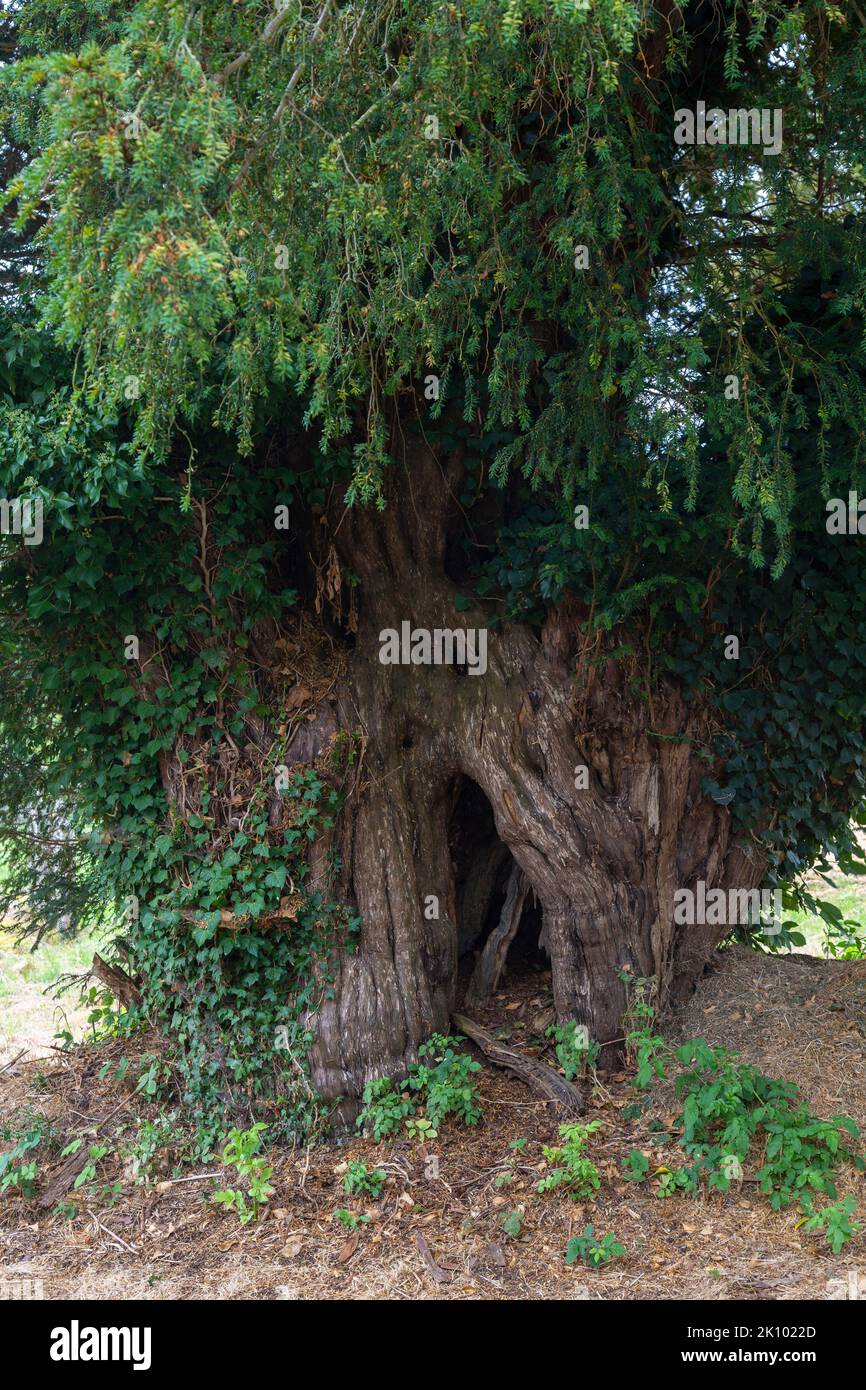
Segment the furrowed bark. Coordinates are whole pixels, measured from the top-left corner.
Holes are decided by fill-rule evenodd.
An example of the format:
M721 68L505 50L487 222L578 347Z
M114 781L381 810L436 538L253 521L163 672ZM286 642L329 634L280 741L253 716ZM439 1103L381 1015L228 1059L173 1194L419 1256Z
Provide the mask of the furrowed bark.
M458 952L457 885L447 829L461 779L475 781L491 805L497 833L541 905L558 1018L582 1023L603 1046L602 1066L620 1057L628 977L655 977L661 1006L685 996L726 928L673 926L674 892L702 879L710 886L756 887L764 866L729 843L729 812L701 795L705 767L694 757L693 742L705 734L700 714L671 691L636 700L621 662L588 661L585 607L574 599L550 613L542 633L509 623L488 635L487 672L476 677L452 666L386 666L379 661L380 632L409 620L414 628L484 628L482 610L455 606L457 591L444 570L452 477L429 450L417 444L396 469L387 510L340 512L333 525L341 564L361 577L356 646L338 706L338 722L361 731L365 744L363 775L334 835L343 875L333 891L357 907L364 919L358 950L338 959L332 994L309 1024L317 1033L311 1056L313 1085L326 1098L344 1097L341 1113L350 1117L365 1083L377 1075L403 1075L429 1033L446 1031L455 1003ZM588 768L588 786L577 787L575 769Z

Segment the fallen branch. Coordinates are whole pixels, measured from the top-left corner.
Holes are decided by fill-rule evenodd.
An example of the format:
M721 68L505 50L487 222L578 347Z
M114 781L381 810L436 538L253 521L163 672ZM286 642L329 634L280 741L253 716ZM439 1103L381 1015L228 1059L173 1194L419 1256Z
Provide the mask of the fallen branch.
M223 1176L222 1170L202 1174L179 1177L162 1181L156 1185L158 1189L162 1190L180 1183L193 1182L219 1178Z
M29 1047L24 1047L19 1053L0 1069L0 1075L14 1066L16 1062L26 1055L29 1050Z
M438 1285L450 1282L452 1276L437 1264L428 1244L423 1236L419 1234L416 1237L416 1245L434 1281Z
M524 1082L533 1092L554 1105L564 1114L573 1116L584 1111L584 1099L578 1088L547 1065L498 1041L486 1030L463 1014L453 1014L453 1023L456 1030L472 1040L493 1064L508 1071Z
M137 1254L136 1248L130 1245L115 1233L110 1230L103 1224L92 1210L88 1208L88 1214L94 1221L98 1229L100 1229L122 1249L132 1254Z

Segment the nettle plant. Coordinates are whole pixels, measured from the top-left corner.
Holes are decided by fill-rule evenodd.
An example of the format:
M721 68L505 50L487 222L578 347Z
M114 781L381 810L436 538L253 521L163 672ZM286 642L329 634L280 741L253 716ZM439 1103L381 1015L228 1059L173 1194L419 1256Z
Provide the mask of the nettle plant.
M538 1193L561 1190L575 1202L592 1195L599 1189L601 1182L598 1167L584 1154L592 1135L601 1128L601 1121L595 1120L585 1124L573 1123L560 1126L561 1145L555 1147L545 1146L543 1150L544 1156L551 1171L537 1183Z
M597 1235L592 1224L588 1224L581 1233L573 1237L568 1243L565 1259L567 1264L573 1264L579 1261L590 1268L597 1269L615 1259L627 1255L627 1249L610 1231L603 1236Z
M412 1066L407 1077L396 1084L389 1078L378 1078L366 1085L363 1095L363 1108L356 1121L357 1127L379 1141L404 1131L413 1139L436 1138L441 1121L451 1116L464 1125L473 1126L479 1122L481 1115L477 1083L474 1078L482 1067L468 1055L457 1050L462 1038L434 1035L418 1049L421 1060ZM424 1107L424 1118L417 1115L419 1105Z
M275 1190L269 1181L273 1171L260 1152L263 1143L266 1127L262 1121L245 1131L234 1129L228 1135L222 1151L223 1166L235 1168L241 1187L221 1189L213 1193L212 1200L237 1214L242 1225L257 1219L261 1205L268 1201Z
M346 1193L351 1197L365 1195L377 1200L387 1179L387 1175L383 1169L369 1169L362 1159L353 1158L349 1161L347 1170L343 1177L343 1186Z
M838 1114L825 1121L814 1116L793 1082L770 1078L722 1047L713 1047L702 1040L691 1040L674 1049L647 1029L634 1031L628 1040L638 1059L634 1087L643 1091L675 1072L675 1090L683 1108L673 1127L690 1161L677 1168L656 1167L658 1198L697 1193L703 1183L722 1194L743 1177L746 1166L754 1168L760 1192L766 1195L775 1211L797 1203L804 1212L804 1228L823 1232L835 1253L862 1227L854 1218L856 1203L852 1195L839 1200L835 1177L846 1166L863 1173L866 1161L856 1145L860 1130L850 1117ZM645 1155L634 1149L623 1163L628 1178L639 1183L648 1177L652 1165ZM819 1198L832 1199L819 1206Z

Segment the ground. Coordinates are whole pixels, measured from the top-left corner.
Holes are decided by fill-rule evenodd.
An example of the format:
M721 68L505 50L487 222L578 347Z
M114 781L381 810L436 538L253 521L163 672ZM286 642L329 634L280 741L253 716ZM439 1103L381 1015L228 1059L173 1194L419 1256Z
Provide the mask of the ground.
M21 1052L28 1058L49 1056L59 1041L57 1034L65 1030L78 1039L84 1035L88 1011L79 1004L79 991L74 987L55 999L45 996L46 987L54 986L64 975L80 974L89 967L98 943L88 936L72 940L43 942L35 952L18 945L11 931L0 931L0 1070Z
M69 1194L66 1217L14 1196L0 1203L0 1279L40 1279L46 1298L225 1299L732 1299L781 1300L831 1297L833 1282L858 1269L866 1279L866 1233L859 1234L835 1257L822 1238L798 1229L799 1210L774 1213L748 1174L729 1193L663 1201L622 1179L620 1161L631 1148L652 1149L660 1166L676 1154L665 1133L676 1102L663 1090L649 1113L628 1120L622 1113L633 1099L629 1076L617 1074L592 1096L586 1116L603 1122L591 1150L604 1180L597 1200L581 1204L533 1190L542 1168L542 1145L556 1139L556 1120L520 1083L485 1064L480 1075L483 1117L476 1130L442 1126L438 1140L425 1146L357 1140L271 1155L275 1192L261 1221L246 1227L207 1200L224 1178L217 1163L189 1170L172 1182L170 1160L149 1184L136 1183L124 1147L144 1106L105 1066L120 1043L16 1061L0 1074L0 1128L20 1124L21 1117L38 1110L52 1127L53 1155L39 1175L42 1188L60 1170L62 1145L108 1119L109 1152L95 1182ZM738 947L720 953L689 1004L670 1023L672 1041L697 1036L735 1049L765 1072L797 1080L818 1115L848 1112L866 1131L866 961L833 961L800 954L768 958ZM491 1027L509 1030L511 1043L538 1048L549 996L549 975L532 972L510 977L481 1020ZM564 1265L565 1244L588 1222L622 1242L628 1254L599 1272ZM379 1203L348 1200L340 1184L345 1163L355 1155L389 1176ZM332 1215L339 1207L370 1214L370 1221L350 1236ZM861 1217L866 1206L863 1178L855 1175L840 1182L840 1195L859 1188ZM502 1220L518 1212L519 1235L506 1234ZM520 1151L508 1147L518 1137L529 1141Z

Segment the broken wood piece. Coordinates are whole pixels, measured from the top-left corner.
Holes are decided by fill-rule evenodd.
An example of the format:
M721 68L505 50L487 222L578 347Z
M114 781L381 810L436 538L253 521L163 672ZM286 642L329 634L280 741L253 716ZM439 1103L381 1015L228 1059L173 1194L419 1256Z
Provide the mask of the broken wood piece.
M525 1083L533 1092L553 1104L565 1115L577 1115L584 1111L584 1098L579 1089L547 1065L496 1040L493 1035L465 1015L455 1013L452 1017L455 1029L473 1041L492 1063L510 1072Z
M2 1067L0 1067L0 1074L2 1074L13 1067L18 1061L28 1053L29 1047L25 1046L11 1060Z
M434 1281L439 1285L450 1282L451 1276L437 1264L428 1244L423 1236L419 1234L416 1237L416 1245Z
M529 890L529 881L516 863L512 867L507 885L505 898L498 923L489 935L476 964L466 995L467 1003L474 1004L489 998L497 986L504 967L508 950L518 930L523 910Z
M92 974L96 976L116 999L127 1008L140 1001L141 996L140 991L134 980L121 967L112 965L103 959L99 954L95 952L91 968Z

